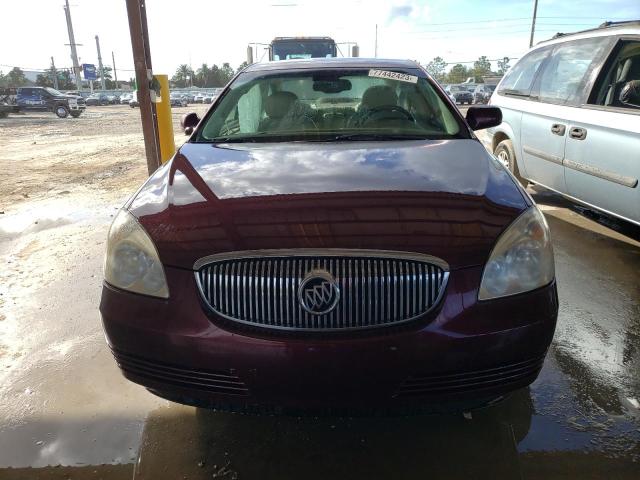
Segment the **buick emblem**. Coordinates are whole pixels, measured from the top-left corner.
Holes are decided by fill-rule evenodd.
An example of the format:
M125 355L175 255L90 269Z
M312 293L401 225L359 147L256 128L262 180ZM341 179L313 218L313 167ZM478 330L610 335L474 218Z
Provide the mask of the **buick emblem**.
M298 300L304 310L313 315L321 315L331 312L336 306L340 297L340 291L336 281L330 273L324 270L312 270L306 276L299 285L298 294Z

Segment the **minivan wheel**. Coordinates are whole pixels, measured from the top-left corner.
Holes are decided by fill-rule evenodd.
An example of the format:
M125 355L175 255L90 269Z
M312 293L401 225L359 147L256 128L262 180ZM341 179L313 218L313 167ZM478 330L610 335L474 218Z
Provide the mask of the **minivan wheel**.
M494 151L494 154L499 161L508 168L520 183L525 187L529 184L528 180L524 178L520 175L516 160L514 148L511 140L502 140L497 146Z
M73 118L77 118L80 117L81 113L81 111L74 111L70 112L70 113Z
M69 114L69 110L66 106L62 105L59 105L55 107L55 114L60 118L66 118Z

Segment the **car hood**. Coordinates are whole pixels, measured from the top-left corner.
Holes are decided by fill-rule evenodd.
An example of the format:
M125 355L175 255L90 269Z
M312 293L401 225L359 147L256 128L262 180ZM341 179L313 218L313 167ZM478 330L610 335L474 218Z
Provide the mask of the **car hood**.
M173 159L154 174L127 205L154 240L164 264L192 269L195 260L208 255L231 251L282 248L337 248L409 251L434 255L448 262L452 269L484 264L499 234L529 205L529 201L508 172L475 140L377 142L231 144L223 145L187 143L181 147Z

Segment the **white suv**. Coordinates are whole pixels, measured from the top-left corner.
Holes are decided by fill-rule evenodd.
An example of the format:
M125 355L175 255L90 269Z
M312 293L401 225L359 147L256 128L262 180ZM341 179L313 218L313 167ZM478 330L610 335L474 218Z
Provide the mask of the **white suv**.
M514 65L501 81L489 102L503 110L503 124L489 130L494 153L524 185L531 181L598 209L634 223L640 224L640 97L640 21L602 24L599 28L567 35L558 34L550 40L539 43Z

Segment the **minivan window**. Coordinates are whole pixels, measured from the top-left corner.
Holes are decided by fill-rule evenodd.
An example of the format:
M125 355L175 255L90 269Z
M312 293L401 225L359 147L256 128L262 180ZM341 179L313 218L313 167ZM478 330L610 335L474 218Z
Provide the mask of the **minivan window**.
M599 38L594 38L564 43L557 46L547 62L541 74L538 94L540 101L562 104L578 104L585 93L583 86L592 66L598 61L608 43Z
M542 48L529 53L518 62L513 67L502 80L498 93L505 94L528 96L537 72L545 58L549 55L550 48Z
M608 67L602 74L595 91L594 99L588 103L605 106L620 108L640 109L640 107L629 103L623 103L620 99L620 94L622 90L629 81L640 81L640 41L624 41L619 44L616 54L613 59L608 63Z

